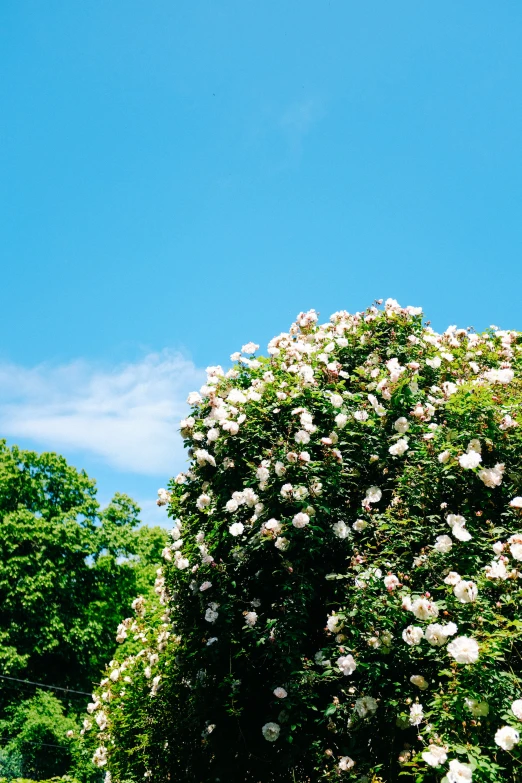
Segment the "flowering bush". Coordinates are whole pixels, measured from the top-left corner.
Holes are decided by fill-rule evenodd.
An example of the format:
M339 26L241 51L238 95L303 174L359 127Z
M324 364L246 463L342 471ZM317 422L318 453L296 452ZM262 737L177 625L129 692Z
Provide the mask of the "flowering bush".
M209 367L207 384L189 396L192 414L180 424L192 463L159 496L175 522L157 585L161 610L135 601L136 615L118 628L121 657L110 664L86 721L99 730L94 760L114 783L129 781L245 782L342 780L347 781L517 781L522 767L519 739L522 728L522 562L522 428L519 424L522 396L522 334L492 327L482 334L452 326L441 336L422 322L421 311L388 300L382 309L373 306L363 313L336 312L326 324L318 326L316 312L301 313L289 331L268 343L268 358L254 358L258 347L250 343L232 357L234 368Z

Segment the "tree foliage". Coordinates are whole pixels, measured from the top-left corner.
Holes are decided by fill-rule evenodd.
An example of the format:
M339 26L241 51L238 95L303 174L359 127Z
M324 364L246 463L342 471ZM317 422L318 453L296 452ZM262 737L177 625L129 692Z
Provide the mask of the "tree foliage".
M152 593L155 569L160 561L166 535L162 528L138 527L139 508L129 497L117 493L106 508L101 509L97 500L95 482L82 471L78 471L57 454L25 451L0 441L0 673L6 676L90 693L102 670L109 651L115 647L113 631L139 593ZM28 732L45 733L73 719L75 710L84 710L78 699L67 701L69 718L57 719L62 704L49 694L40 694L32 700L22 700L35 689L7 679L0 679L1 735L10 748L4 751L4 774L33 776L32 757L38 758L39 777L63 774L67 769L68 745L61 736L61 751L44 748L55 743L32 746L22 739ZM15 768L17 757L22 767L18 773ZM34 723L39 714L43 721Z
M389 300L382 311L373 306L361 314L336 313L321 327L314 312L300 314L289 330L269 343L269 358L254 358L257 345L245 345L230 372L210 367L206 386L189 397L193 412L181 425L192 464L162 494L175 524L156 587L164 607L160 615L139 601L136 616L120 626L119 637L127 651L110 663L90 711L98 734L94 762L116 783L140 780L245 783L333 780L360 781L519 781L522 758L518 744L522 721L522 567L522 430L518 420L522 398L522 335L493 328L481 334L451 326L442 336L423 323L420 311Z

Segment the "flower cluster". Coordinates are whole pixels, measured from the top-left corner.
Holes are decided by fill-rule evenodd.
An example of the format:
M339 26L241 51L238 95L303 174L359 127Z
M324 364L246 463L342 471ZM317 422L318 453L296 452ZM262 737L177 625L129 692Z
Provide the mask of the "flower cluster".
M409 771L416 782L516 780L522 725L522 485L522 335L492 327L481 334L451 326L441 335L423 323L421 311L387 299L360 313L337 312L321 326L315 311L300 314L287 332L269 341L267 358L255 356L258 346L250 342L232 356L233 368L208 367L206 384L189 396L190 414L180 423L191 465L158 494L175 523L156 586L160 604L155 623L139 616L121 623L117 638L124 647L134 644L123 663L110 665L93 707L100 738L94 762L111 770L113 783L150 774L161 783L175 770L177 780L284 781L301 780L394 781Z

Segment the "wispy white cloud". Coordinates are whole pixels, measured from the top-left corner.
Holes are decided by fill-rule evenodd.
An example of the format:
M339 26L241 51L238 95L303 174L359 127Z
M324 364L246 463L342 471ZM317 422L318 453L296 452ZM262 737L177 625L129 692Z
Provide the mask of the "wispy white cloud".
M312 126L324 115L322 104L318 101L312 98L296 102L288 106L281 118L281 126L288 132L295 135L301 136L307 133Z
M12 438L28 438L48 449L85 451L102 459L113 468L145 475L170 475L175 464L183 460L183 446L176 426L186 411L186 396L189 391L200 386L205 373L180 354L166 351L145 356L142 360L109 369L84 361L78 361L59 366L43 364L30 369L12 364L0 364L0 434Z
M307 98L289 105L280 117L280 126L287 138L291 148L294 153L301 153L304 139L311 129L324 115L324 109L322 103L315 99L311 98Z

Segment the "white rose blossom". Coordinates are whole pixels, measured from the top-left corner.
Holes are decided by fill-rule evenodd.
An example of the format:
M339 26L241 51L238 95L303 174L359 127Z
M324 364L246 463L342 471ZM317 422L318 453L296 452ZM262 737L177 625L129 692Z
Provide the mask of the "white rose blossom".
M519 731L507 725L497 730L494 738L497 745L506 751L511 751L520 741Z
M479 655L479 647L477 642L473 638L462 636L457 637L448 645L447 650L451 657L459 664L472 664L478 661Z

